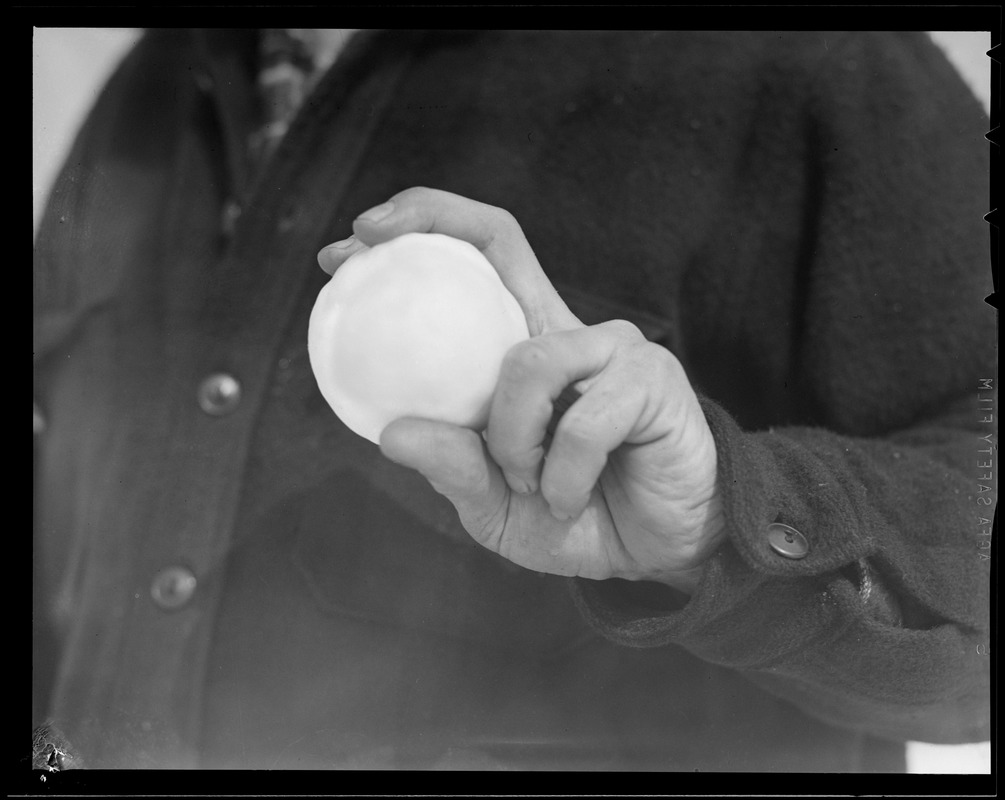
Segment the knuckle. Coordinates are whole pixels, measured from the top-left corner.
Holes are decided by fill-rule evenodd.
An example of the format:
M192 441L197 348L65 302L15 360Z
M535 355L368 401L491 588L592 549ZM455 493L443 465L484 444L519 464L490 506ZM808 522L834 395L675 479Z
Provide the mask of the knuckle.
M647 341L640 328L630 321L622 319L614 319L600 324L602 328L621 342L628 344L635 343L641 343Z
M423 185L416 185L405 189L395 194L392 199L396 201L419 201L430 196L437 191Z
M676 380L683 370L679 361L669 350L658 344L643 339L630 345L622 350L622 356L624 365L645 380L660 383Z
M658 371L657 373L661 380L680 380L684 375L684 369L678 358L669 350L655 343L647 342L642 350L646 363L655 365Z
M492 242L509 243L526 239L521 226L514 214L503 208L489 205L484 207L483 222L486 226L488 239L486 246L491 246Z
M528 378L540 375L546 371L551 360L551 355L548 347L537 336L514 345L504 356L501 367L501 376L507 381L521 381Z
M494 225L505 232L520 231L521 227L515 216L509 210L496 206L489 206L489 212L492 216Z

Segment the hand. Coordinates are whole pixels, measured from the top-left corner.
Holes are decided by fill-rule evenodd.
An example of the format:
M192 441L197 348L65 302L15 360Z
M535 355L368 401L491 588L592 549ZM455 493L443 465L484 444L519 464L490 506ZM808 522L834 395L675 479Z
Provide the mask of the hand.
M332 274L350 254L408 232L438 232L471 242L483 252L526 313L532 338L513 347L506 356L492 401L486 433L429 420L400 418L386 427L380 439L381 451L392 460L416 470L453 503L466 530L478 542L515 563L536 571L597 579L657 580L691 594L705 562L725 536L716 482L716 445L680 362L668 350L647 341L632 323L617 320L586 327L566 306L546 276L516 221L506 211L441 191L413 187L354 220L354 239L319 252L321 268ZM563 415L549 444L546 431L557 396L571 384L581 395Z

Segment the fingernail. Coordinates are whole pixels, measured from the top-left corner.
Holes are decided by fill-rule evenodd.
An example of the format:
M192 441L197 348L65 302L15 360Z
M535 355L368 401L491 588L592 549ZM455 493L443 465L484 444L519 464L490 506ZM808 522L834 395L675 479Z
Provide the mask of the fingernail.
M510 473L504 471L504 476L509 487L518 494L525 495L530 494L534 491L526 482Z
M395 205L393 201L387 201L360 214L357 219L373 222L378 222L389 216L395 209Z
M554 518L558 520L563 522L571 520L571 515L553 507L549 507L551 513Z
M334 242L326 246L323 250L332 249L344 249L350 247L356 240L355 236L353 235L345 239Z
M331 274L343 257L337 254L351 247L356 241L354 236L350 236L349 238L328 244L319 251L317 255L317 261L323 270ZM325 262L331 260L333 261L329 264Z
M333 275L335 271L345 258L343 253L355 244L356 240L354 236L350 236L349 238L329 244L322 248L317 255L317 261L322 270L328 274Z

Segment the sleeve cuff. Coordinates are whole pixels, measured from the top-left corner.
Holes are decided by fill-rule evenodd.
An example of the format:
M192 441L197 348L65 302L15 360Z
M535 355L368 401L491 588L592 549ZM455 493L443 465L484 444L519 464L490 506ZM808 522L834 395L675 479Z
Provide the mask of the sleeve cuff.
M698 585L690 599L668 587L646 582L573 580L574 601L589 622L607 638L627 646L648 647L677 644L710 661L734 667L764 668L841 634L865 609L854 580L845 574L851 565L864 560L873 549L868 537L855 535L861 528L858 520L846 518L849 498L810 490L820 483L827 484L826 466L805 458L787 466L774 446L773 434L746 434L718 404L702 399L702 407L717 443L720 489L727 529L727 540L707 562ZM792 502L792 492L803 486L811 502ZM794 540L786 541L787 530L794 530Z

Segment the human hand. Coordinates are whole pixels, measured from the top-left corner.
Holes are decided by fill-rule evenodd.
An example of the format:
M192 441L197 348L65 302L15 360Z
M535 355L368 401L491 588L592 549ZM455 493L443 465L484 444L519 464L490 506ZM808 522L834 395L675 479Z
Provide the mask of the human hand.
M515 563L536 571L597 579L656 580L690 593L696 584L703 564L725 537L716 482L716 446L694 392L678 360L668 350L648 341L632 323L617 320L586 327L566 306L546 276L515 219L504 210L438 190L413 187L354 220L354 238L342 247L328 246L318 254L320 266L331 274L353 253L409 232L438 232L468 241L484 253L524 310L532 337L508 351L493 398L485 433L427 419L397 419L384 429L379 444L387 458L416 470L453 503L466 530L476 541ZM556 399L571 384L580 395L561 418L549 443L547 429Z

